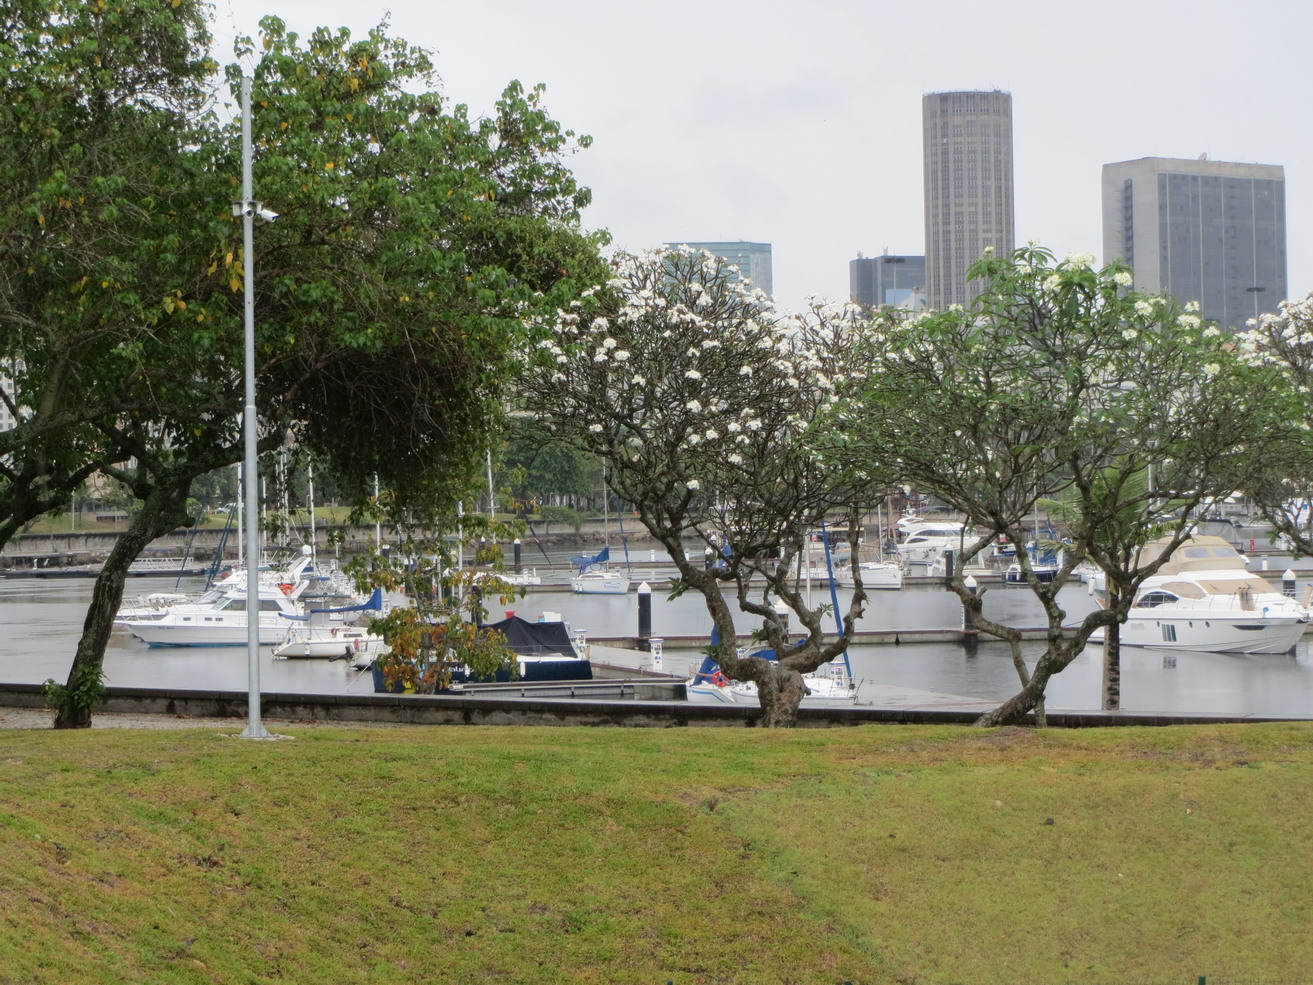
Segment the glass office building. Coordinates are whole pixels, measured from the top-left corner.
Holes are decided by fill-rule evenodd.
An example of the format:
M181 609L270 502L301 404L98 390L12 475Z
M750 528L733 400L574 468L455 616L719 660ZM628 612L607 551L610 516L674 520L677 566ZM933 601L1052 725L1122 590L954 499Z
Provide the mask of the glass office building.
M1210 161L1203 157L1196 160L1149 158L1104 165L1102 185L1104 263L1121 258L1133 267L1136 289L1172 295L1182 302L1199 301L1203 317L1225 327L1240 328L1262 312L1275 312L1287 295L1287 269L1284 171L1281 166Z

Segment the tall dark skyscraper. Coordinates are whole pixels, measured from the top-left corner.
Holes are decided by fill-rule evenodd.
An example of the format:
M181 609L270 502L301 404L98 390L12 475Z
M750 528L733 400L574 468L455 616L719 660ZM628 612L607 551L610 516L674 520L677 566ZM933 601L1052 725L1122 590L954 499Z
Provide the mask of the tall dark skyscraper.
M1223 326L1238 328L1262 312L1276 312L1287 291L1287 273L1284 169L1280 166L1211 161L1204 157L1194 160L1147 158L1104 165L1102 185L1104 263L1122 259L1132 266L1137 289L1171 295L1182 302L1199 301L1202 316Z
M1004 256L1014 248L1014 198L1011 94L996 90L928 93L923 98L924 176L927 296L931 308L942 309L952 304L967 305L980 290L967 284L966 271L989 246Z

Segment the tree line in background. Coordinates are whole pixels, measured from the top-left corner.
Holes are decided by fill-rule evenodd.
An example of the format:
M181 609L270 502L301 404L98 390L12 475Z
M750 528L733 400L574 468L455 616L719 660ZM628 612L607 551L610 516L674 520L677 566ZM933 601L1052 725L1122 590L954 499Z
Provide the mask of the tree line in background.
M580 213L589 200L565 160L588 144L547 115L540 90L509 84L491 116L476 119L439 92L429 54L377 29L363 39L322 28L302 39L269 17L220 72L200 2L17 0L0 11L0 50L9 65L0 106L0 349L19 426L0 435L0 545L35 518L64 510L93 475L118 481L137 506L99 580L59 707L58 724L85 727L101 685L103 654L129 562L157 535L184 524L197 483L242 459L243 298L238 125L222 98L244 72L253 76L254 187L279 218L257 232L253 262L260 451L294 447L314 461L359 522L389 521L405 539L403 554L432 557L429 569L400 573L379 556L361 562L361 580L447 579L441 533L494 529L472 513L495 463L503 508L565 525L601 496L616 496L676 562L675 592L698 592L718 632L713 654L729 675L757 683L765 725L791 725L805 690L802 676L841 653L865 609L858 549L865 516L909 488L936 497L978 530L951 582L977 626L1012 646L1019 690L981 724L1042 716L1045 687L1101 628L1107 631L1106 704L1117 705L1117 631L1136 590L1171 554L1142 564L1138 549L1162 530L1179 545L1211 502L1238 490L1252 496L1302 553L1313 553L1306 496L1313 477L1313 319L1308 301L1288 304L1240 337L1221 333L1189 305L1133 291L1129 269L1032 248L981 258L970 274L985 288L971 306L923 315L817 304L801 314L781 311L717 257L671 250L604 258L605 235L584 230ZM1022 659L1017 629L988 620L960 569L999 537L1025 542L1024 519L1044 507L1064 518L1066 562L1052 583L1037 578L1024 551L1017 557L1046 615L1046 650L1032 666ZM849 543L855 590L847 607L808 604L792 567L818 529ZM1057 594L1085 560L1108 576L1109 604L1071 627ZM776 654L770 661L737 652L747 632ZM687 541L701 542L717 564L688 561ZM435 635L412 622L401 628L429 649ZM433 609L452 632L469 611Z

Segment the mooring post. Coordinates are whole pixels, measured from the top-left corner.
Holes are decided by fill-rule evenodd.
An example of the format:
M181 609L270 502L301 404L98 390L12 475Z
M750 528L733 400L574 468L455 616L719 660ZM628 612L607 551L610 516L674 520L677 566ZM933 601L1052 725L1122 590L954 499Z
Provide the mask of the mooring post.
M638 610L638 639L650 641L652 634L652 598L651 587L646 581L639 585L637 590Z
M522 571L522 546L520 538L516 538L513 542L513 553L514 569L517 574Z
M974 622L974 616L972 611L964 602L963 607L962 641L965 648L973 653L978 643L978 630ZM976 596L978 584L974 576L968 574L962 582L972 596Z

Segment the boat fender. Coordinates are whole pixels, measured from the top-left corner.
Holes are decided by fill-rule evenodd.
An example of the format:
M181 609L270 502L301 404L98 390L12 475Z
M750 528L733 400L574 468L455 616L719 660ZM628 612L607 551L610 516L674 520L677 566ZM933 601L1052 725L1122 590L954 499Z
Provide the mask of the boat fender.
M293 588L293 585L289 583L281 583L279 587L283 594L290 596Z

